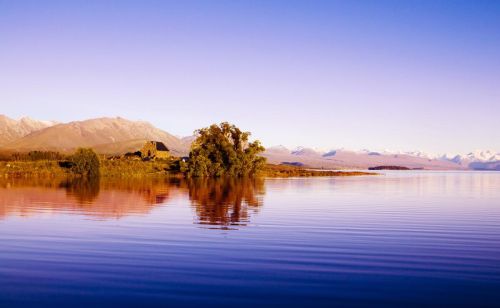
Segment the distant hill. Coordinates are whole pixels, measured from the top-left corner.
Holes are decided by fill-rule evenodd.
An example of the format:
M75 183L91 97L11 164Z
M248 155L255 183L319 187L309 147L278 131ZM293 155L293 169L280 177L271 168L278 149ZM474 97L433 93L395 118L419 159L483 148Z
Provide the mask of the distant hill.
M190 148L191 144L195 141L196 137L197 136L189 136L181 138L181 141L183 145L184 146L188 149Z
M25 151L34 150L51 150L65 152L69 152L79 147L95 147L100 153L113 152L109 154L128 152L127 151L138 150L146 140L153 140L163 142L175 154L179 155L187 153L187 148L186 144L176 137L151 125L150 123L141 121L132 121L117 117L119 118L100 118L54 125L31 133L10 143L5 144L3 148L7 150Z
M500 170L500 153L489 150L479 151L471 152L465 155L456 155L450 157L446 155L441 156L440 159L446 161L452 162L459 165L469 169L476 170Z
M0 115L0 146L3 146L9 143L19 139L31 133L57 124L56 122L48 121L42 121L34 120L30 118L26 117L16 120L10 118L4 115Z
M151 140L145 139L133 139L135 140L130 140L110 143L100 144L92 146L92 147L96 152L104 154L119 155L130 152L134 152L142 148L146 142Z
M371 167L386 165L392 165L405 167L411 169L453 170L463 169L467 169L467 167L449 161L421 156L416 156L408 154L402 154L382 153L367 151L362 151L356 152L342 149L329 151L324 153L308 148L300 147L293 150L289 150L282 146L268 148L263 155L267 158L270 163L280 164L285 163L289 164L294 163L314 168L337 169L367 169Z

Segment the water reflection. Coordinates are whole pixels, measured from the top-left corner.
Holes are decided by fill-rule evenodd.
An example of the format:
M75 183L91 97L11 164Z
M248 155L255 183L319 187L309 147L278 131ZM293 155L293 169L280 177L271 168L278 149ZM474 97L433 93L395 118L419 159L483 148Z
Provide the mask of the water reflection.
M60 187L64 188L69 197L70 196L74 197L79 204L89 204L93 203L98 196L100 191L100 179L95 177L91 178L85 178L68 179L61 182Z
M0 179L0 219L12 216L21 216L26 217L38 214L54 214L71 212L85 215L100 219L119 219L123 217L132 215L147 214L158 205L166 206L177 198L189 199L196 215L195 222L201 224L228 228L229 226L244 225L248 223L251 212L255 212L262 203L262 197L264 193L264 181L260 179L219 179L215 180L201 179L192 180L172 179L131 179L127 180L71 179L56 180L46 179Z
M396 172L374 177L268 179L257 181L233 181L225 179L213 181L153 180L101 181L96 188L96 183L44 180L0 180L0 307L79 306L163 306L167 303L173 306L199 306L209 303L237 306L305 306L314 304L327 307L337 303L342 306L497 306L500 299L500 173L423 172ZM209 230L212 228L240 228L237 232Z
M187 181L190 200L196 211L199 224L205 224L226 227L238 225L244 225L249 222L250 211L256 212L258 207L262 205L262 197L265 193L264 186L264 181L261 179L245 179L224 178L220 179L194 179Z

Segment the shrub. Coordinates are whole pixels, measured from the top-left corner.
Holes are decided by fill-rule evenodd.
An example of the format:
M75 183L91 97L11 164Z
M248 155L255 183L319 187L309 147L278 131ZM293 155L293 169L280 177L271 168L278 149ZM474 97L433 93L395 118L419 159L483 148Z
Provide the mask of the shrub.
M98 156L92 149L88 148L79 148L70 158L70 162L72 163L71 170L73 173L85 176L94 177L98 177L100 174L100 161Z
M258 140L253 142L248 142L249 132L243 132L237 127L226 122L224 122L219 125L214 124L207 128L204 128L196 131L197 138L192 145L187 166L187 175L193 177L218 177L226 175L231 176L249 176L253 175L265 165L265 158L257 155L265 150Z

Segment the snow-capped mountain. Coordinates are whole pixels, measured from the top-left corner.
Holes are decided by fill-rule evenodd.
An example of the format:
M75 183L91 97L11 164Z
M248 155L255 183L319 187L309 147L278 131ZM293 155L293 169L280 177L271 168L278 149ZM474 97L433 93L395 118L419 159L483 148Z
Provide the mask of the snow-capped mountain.
M12 119L4 115L0 115L0 145L3 145L29 134L54 125L58 122L50 121L41 121L32 119L28 117L24 117L18 120Z
M323 153L319 151L312 148L302 147L300 146L291 151L292 156L293 155L302 156L321 156L322 154Z
M282 145L277 145L279 146L274 146L266 148L266 152L276 154L274 155L285 154L290 154L291 151L286 147Z
M381 152L371 151L366 149L359 151L352 151L340 148L327 151L323 151L305 147L298 147L292 150L281 146L268 148L264 154L270 163L281 163L301 165L315 168L344 169L366 169L370 167L385 165L392 165L403 166L415 169L437 169L441 170L452 169L466 169L465 167L446 160L432 159L420 153L413 155L406 153L393 153L385 151Z
M411 156L425 158L431 159L435 159L437 157L434 155L432 155L425 152L419 151L406 151L408 152L404 152L401 154L406 154Z
M487 151L478 151L472 152L466 155L466 157L468 160L476 162L476 161L485 162L499 161L500 159L500 153L495 152L490 150L485 150Z
M465 155L445 155L441 156L442 159L452 161L459 164L465 163L476 162L491 162L500 161L500 153L489 150L480 150L473 152L471 152Z
M434 155L420 151L392 151L388 150L380 151L372 151L368 149L364 149L359 151L352 151L341 148L327 151L322 151L305 147L298 147L292 150L282 146L268 148L264 155L272 163L285 163L289 164L293 163L318 168L366 168L383 165L394 165L417 169L463 170L467 169L480 170L497 170L500 166L500 154L492 151L478 151L470 153L466 155Z
M495 151L487 150L480 150L472 152L465 155L453 155L455 156L443 155L440 160L448 161L452 162L458 165L465 167L469 169L478 170L500 170L500 153Z

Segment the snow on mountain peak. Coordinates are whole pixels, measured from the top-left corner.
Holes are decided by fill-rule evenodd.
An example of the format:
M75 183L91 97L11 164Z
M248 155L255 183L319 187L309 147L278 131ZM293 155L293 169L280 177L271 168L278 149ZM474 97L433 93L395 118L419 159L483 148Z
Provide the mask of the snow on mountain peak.
M475 161L485 162L496 161L500 160L500 153L495 152L491 150L477 150L475 151L467 154L465 157L469 160L474 162Z
M24 117L18 120L12 119L4 115L0 115L0 145L8 143L17 139L25 136L33 132L46 128L55 124L55 122L34 120L28 117Z

